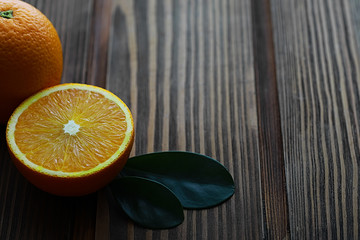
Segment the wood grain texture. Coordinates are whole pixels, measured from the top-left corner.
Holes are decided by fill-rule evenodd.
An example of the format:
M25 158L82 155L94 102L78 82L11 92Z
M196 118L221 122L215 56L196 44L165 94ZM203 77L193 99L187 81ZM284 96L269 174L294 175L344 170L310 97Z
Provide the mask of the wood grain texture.
M291 235L293 239L359 239L359 161L360 141L359 107L360 101L359 60L359 20L358 15L359 3L355 1L292 1L272 0L272 5L278 81L287 182L289 205Z
M135 120L136 138L132 156L156 151L185 150L205 154L218 160L228 168L236 183L235 195L227 202L217 207L199 211L186 210L184 223L173 229L153 231L134 225L117 206L106 188L88 196L77 198L63 198L50 195L35 188L20 175L10 160L5 141L5 127L1 126L0 139L0 239L224 239L358 239L360 218L359 200L360 110L360 3L356 0L333 1L257 0L76 0L27 0L47 15L58 31L63 46L64 60L63 82L87 83L105 87L116 94L130 107Z
M93 3L92 10L90 14L90 31L88 47L88 53L87 58L88 62L86 79L86 83L93 85L99 86L105 88L106 86L107 69L108 59L108 51L109 37L111 14L111 0L104 0L100 1L96 0Z
M289 234L288 213L284 164L279 104L277 88L277 83L276 68L272 30L272 23L270 7L270 1L266 0L257 0L252 2L253 31L254 53L254 61L256 84L256 91L258 111L259 132L260 160L262 184L262 192L264 201L265 213L265 238L270 239L289 239Z
M132 155L172 149L194 151L209 155L221 161L233 175L237 186L235 195L231 200L218 207L201 211L185 211L185 222L177 228L160 231L152 231L135 226L116 206L106 189L82 198L61 198L49 195L35 188L20 175L10 161L6 148L4 130L2 131L0 173L0 239L193 239L258 239L264 236L263 229L261 187L258 160L258 143L254 71L253 66L250 1L221 0L203 1L103 1L99 0L85 1L70 1L28 0L50 18L58 32L63 45L64 61L63 82L80 82L106 87L122 98L132 110L136 126L136 142Z
M170 230L154 231L143 229L129 222L110 201L110 227L111 239L259 239L263 237L263 227L258 152L257 119L253 62L250 1L134 1L114 0L110 36L107 86L127 103L133 112L136 128L134 155L156 151L173 150L185 150L199 152L213 157L223 163L234 176L237 188L233 199L218 207L201 211L186 211L184 223L178 227Z

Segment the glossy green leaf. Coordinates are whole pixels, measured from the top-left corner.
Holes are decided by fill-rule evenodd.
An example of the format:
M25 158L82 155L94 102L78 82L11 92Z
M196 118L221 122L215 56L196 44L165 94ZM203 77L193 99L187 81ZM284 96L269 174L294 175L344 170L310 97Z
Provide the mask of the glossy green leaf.
M212 207L221 203L231 197L234 193L235 188L233 178L223 165L211 158L206 156L189 152L171 151L169 152L161 152L142 155L133 157L128 160L126 165L122 171L122 175L127 176L138 176L151 179L160 182L172 190L182 203L183 207L193 209L199 209Z
M175 227L183 222L184 218L183 208L179 200L170 189L160 183L139 177L123 177L113 181L110 185L111 191L116 201L130 218L136 223L144 227L154 229L162 229Z

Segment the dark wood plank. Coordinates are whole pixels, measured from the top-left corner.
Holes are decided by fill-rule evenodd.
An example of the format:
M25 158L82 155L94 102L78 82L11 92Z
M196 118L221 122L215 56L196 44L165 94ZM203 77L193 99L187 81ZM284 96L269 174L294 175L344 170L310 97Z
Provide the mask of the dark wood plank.
M283 151L279 104L277 88L276 68L272 30L272 26L270 4L270 0L257 0L252 2L254 54L257 102L258 110L259 132L260 160L262 183L262 190L265 207L265 237L269 239L286 239L290 237L289 232L286 186Z
M90 23L91 29L88 48L88 59L87 74L86 83L106 88L106 79L108 56L108 51L109 37L111 14L111 0L94 0L92 11L90 15L91 22Z
M185 211L185 222L176 228L162 231L152 231L138 227L130 221L109 200L110 229L111 239L257 239L263 238L263 219L259 168L258 161L258 134L251 26L251 2L246 0L184 1L180 0L166 1L113 0L113 7L110 37L107 87L125 101L132 110L136 126L136 137L133 155L156 151L162 151L172 149L194 151L209 155L223 163L233 175L236 182L236 192L232 199L219 207L201 211Z
M360 134L359 107L360 103L360 80L359 50L360 38L358 9L359 1L292 1L272 0L272 10L276 61L282 125L289 205L291 236L295 239L359 239L359 172Z

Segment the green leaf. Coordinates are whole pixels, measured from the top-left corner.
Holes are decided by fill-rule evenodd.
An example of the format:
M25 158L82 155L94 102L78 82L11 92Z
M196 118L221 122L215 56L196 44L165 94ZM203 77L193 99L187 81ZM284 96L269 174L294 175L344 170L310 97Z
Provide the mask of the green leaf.
M111 191L116 201L122 208L127 215L136 223L144 227L152 229L162 229L175 227L183 222L184 216L182 205L172 191L160 183L139 177L123 177L113 181L110 185Z
M207 156L189 152L173 151L168 152L161 152L142 155L129 158L121 174L124 176L138 176L154 180L163 184L172 190L181 202L184 208L195 209L209 208L217 205L223 202L232 196L235 188L233 178L223 165L217 161Z

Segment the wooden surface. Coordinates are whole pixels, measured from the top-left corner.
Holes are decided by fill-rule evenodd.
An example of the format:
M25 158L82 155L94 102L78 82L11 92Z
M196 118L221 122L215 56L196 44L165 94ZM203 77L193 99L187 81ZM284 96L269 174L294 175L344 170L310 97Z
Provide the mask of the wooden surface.
M116 207L106 188L86 197L66 198L53 196L36 189L19 174L11 161L7 151L3 126L0 135L0 239L358 239L360 219L359 205L360 113L360 3L356 0L209 0L76 0L28 0L46 14L58 31L63 46L64 60L63 82L78 82L92 84L107 88L120 97L132 110L136 127L136 139L132 155L169 150L184 150L202 153L215 158L225 165L233 176L236 184L236 194L227 202L215 208L199 211L186 210L184 223L174 229L153 231L136 226Z

